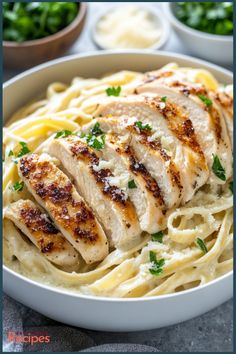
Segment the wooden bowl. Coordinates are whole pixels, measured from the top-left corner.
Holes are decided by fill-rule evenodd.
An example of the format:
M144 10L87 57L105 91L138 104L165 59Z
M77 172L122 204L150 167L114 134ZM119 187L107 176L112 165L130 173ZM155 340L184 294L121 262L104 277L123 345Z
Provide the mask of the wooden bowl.
M78 38L84 26L85 21L87 13L87 7L88 7L86 3L80 3L79 11L76 17L68 26L56 33L52 35L39 39L26 41L22 43L19 43L11 41L3 41L3 54L4 66L8 68L15 69L25 69L36 65L56 58L64 54L72 45Z

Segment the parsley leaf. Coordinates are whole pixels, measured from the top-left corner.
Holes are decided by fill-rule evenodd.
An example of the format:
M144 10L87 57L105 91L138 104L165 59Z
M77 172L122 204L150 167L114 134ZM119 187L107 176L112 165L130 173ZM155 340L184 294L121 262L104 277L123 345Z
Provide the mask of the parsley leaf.
M137 185L136 185L134 180L130 180L129 182L128 180L128 188L131 189L137 188Z
M163 96L162 98L161 96L161 102L166 102L167 100L167 96Z
M110 87L106 89L107 96L119 96L121 91L121 87L120 86L116 87L112 86L114 87Z
M202 239L198 238L197 238L196 242L197 246L201 249L203 253L207 253L208 251L207 247L205 243Z
M198 95L198 96L207 107L211 107L213 103L211 99L210 99L204 95Z
M144 129L151 130L152 130L152 128L149 124L143 125L141 121L137 121L135 122L135 126L136 126L141 130L146 130Z
M163 231L160 231L151 235L152 237L152 241L158 241L159 243L163 243L163 239L164 235Z
M14 155L12 150L10 150L8 154L8 158L9 157Z
M19 142L19 143L22 147L20 151L19 152L16 157L18 158L21 157L30 152L29 148L28 148L26 143L24 142Z
M14 191L18 191L18 192L23 190L24 186L24 182L22 180L21 182L17 181L12 187L12 188Z
M91 129L91 134L94 135L98 135L103 134L103 132L100 128L100 125L97 121L95 124Z
M150 251L149 254L149 259L152 265L150 269L149 267L149 270L152 275L156 275L156 276L160 275L163 271L163 267L165 263L165 260L163 259L157 260L156 257L156 253L152 251Z
M104 148L105 144L105 135L100 135L102 136L96 137L95 135L87 134L89 135L85 135L87 136L85 137L88 144L90 146L97 150L100 150Z
M220 179L224 181L226 181L225 170L222 165L218 156L217 155L213 155L213 160L212 169L215 175Z
M3 1L3 39L9 41L24 42L22 41L32 40L45 37L55 33L61 30L70 24L75 18L79 10L79 5L75 2L7 2Z
M67 136L74 134L69 130L64 130L57 132L54 138L55 139L69 137Z
M233 195L233 181L232 181L230 182L229 183L229 188Z

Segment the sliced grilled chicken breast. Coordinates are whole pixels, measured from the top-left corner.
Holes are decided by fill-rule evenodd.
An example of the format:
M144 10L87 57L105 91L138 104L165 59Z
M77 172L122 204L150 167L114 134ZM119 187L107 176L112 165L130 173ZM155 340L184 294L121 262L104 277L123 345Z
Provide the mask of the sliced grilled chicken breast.
M108 253L108 244L107 239L100 225L96 219L92 210L88 207L83 199L78 193L66 175L52 162L47 154L38 155L36 154L30 154L21 158L18 164L18 168L19 174L29 190L33 195L36 200L42 207L46 209L58 228L67 239L81 255L84 259L86 263L91 263L99 261L105 258Z
M140 235L141 231L136 213L133 205L124 191L112 183L113 175L109 168L99 168L99 152L95 154L95 150L88 146L84 140L76 136L69 136L68 138L56 139L49 145L49 153L58 158L69 173L74 177L79 191L83 196L87 202L93 209L104 228L105 232L109 236L111 244L119 248L128 249L140 241Z
M206 157L210 173L210 183L222 184L225 183L216 176L212 170L213 155L218 155L225 170L226 179L232 175L232 151L231 144L228 133L232 136L232 113L230 113L230 105L232 105L231 98L227 99L223 95L216 94L206 89L204 86L191 83L187 83L181 80L176 80L174 76L166 77L161 76L153 81L140 86L136 89L136 93L144 95L153 94L166 98L167 101L180 107L186 115L191 121L196 134L197 139ZM226 105L228 110L223 106Z
M100 158L100 164L110 169L114 175L113 183L115 183L128 194L135 207L140 223L141 229L149 233L154 233L163 229L165 224L165 217L164 217L166 206L159 187L155 179L152 177L143 164L141 164L135 155L133 149L129 146L130 134L128 134L122 141L117 135L111 134L106 134L104 149L101 150L102 160ZM83 132L88 133L94 125L93 121L91 124L84 127Z
M94 115L107 117L114 116L120 117L122 116L135 117L144 124L150 124L157 137L157 140L171 140L173 143L170 152L175 163L181 172L182 179L184 185L182 201L185 203L191 199L197 189L203 185L207 180L209 176L209 172L205 157L196 137L191 121L186 115L180 107L173 103L168 102L163 102L161 97L128 96L130 97L109 99L100 104Z
M102 130L109 133L115 133L124 137L120 137L121 141L128 135L128 144L141 166L144 166L147 173L156 183L155 188L160 191L160 194L164 202L164 208L170 208L179 205L182 197L183 185L181 181L180 173L172 159L161 145L151 140L151 133L147 130L140 130L133 126L135 119L131 119L124 117L114 118L116 117L110 117L109 119L105 118L98 118L95 120L99 123ZM89 129L89 125L83 127L85 131Z
M223 115L225 119L226 124L228 131L229 136L231 141L231 145L233 148L233 100L227 93L223 92L218 92L216 93L212 93L213 96L215 101L220 107L222 111Z
M19 200L13 203L8 206L4 214L4 216L12 221L31 241L43 254L51 262L61 266L71 266L79 264L79 259L78 254L72 246L52 223L48 218L46 214L42 212L36 204L30 200Z

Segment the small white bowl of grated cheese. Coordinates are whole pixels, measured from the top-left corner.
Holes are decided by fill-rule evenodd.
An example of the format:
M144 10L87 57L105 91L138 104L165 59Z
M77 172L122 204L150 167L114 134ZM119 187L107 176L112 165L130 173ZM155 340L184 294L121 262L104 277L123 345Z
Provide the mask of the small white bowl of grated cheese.
M104 12L99 14L92 28L92 37L96 45L101 49L158 49L163 47L169 37L170 31L170 27L168 21L160 10L150 6L143 5L128 5L122 2L122 5L111 7Z

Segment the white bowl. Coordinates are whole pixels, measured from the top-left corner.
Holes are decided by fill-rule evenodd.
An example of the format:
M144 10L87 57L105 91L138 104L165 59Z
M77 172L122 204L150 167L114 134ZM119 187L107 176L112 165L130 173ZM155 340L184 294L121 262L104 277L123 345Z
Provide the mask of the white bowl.
M159 49L163 47L166 43L170 36L170 25L162 11L156 8L149 6L145 4L141 4L141 6L138 2L137 8L138 7L147 11L148 11L154 20L157 26L157 28L160 28L161 32L160 38L157 43L153 44L151 47L147 48L143 48L142 50L150 50ZM91 36L94 42L99 49L109 50L110 48L105 46L103 42L101 41L97 32L97 26L99 21L110 12L117 8L119 6L115 6L109 7L104 11L98 14L91 29ZM119 50L122 48L116 48L118 49L111 48L114 50ZM119 5L122 6L128 6L121 3L123 5ZM135 32L135 27L134 30Z
M146 298L123 299L88 296L67 292L35 282L11 270L4 266L3 277L3 286L6 293L18 301L51 318L68 324L96 330L117 331L130 331L151 329L170 325L187 320L204 313L223 303L232 297L233 289L233 276L231 272L205 285L179 293ZM232 75L229 71L208 63L185 56L163 52L159 53L134 51L115 53L111 52L99 52L62 58L36 67L21 74L6 83L3 90L3 112L6 119L17 109L44 91L49 84L54 81L60 81L69 82L74 76L97 77L109 72L127 69L138 71L154 70L170 62L177 62L180 66L200 67L211 71L221 83L232 84Z
M162 5L165 13L170 22L174 28L176 32L179 37L190 51L197 56L219 64L231 65L233 62L233 36L229 36L209 34L204 32L193 29L184 24L178 20L174 14L173 10L175 5L174 3L167 2Z

